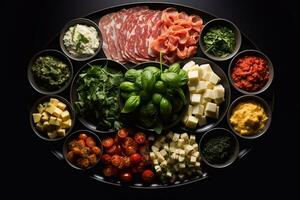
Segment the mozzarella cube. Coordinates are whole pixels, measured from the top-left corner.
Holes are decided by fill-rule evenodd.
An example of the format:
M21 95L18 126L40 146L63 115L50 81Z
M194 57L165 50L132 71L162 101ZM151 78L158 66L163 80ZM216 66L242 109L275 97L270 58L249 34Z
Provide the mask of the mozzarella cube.
M205 71L206 72L213 72L211 67L210 64L203 64L198 67L201 68L201 70Z
M205 81L199 81L199 82L196 87L195 89L195 93L203 93L208 87L208 83Z
M184 65L182 69L186 71L190 70L188 69L195 65L195 62L194 61L190 61Z
M214 91L210 89L206 89L203 95L203 97L206 101L210 101L214 99Z
M224 87L220 84L216 85L213 87L213 90L219 90L223 92L224 94L225 92L225 91Z
M156 157L154 152L150 152L150 154L149 154L151 159L154 160Z
M189 116L186 122L185 126L192 129L196 128L196 127L198 123L198 119L197 118L193 116Z
M224 95L224 91L221 89L219 88L215 88L213 89L214 93L214 101L216 104L220 104L225 101Z
M42 104L39 104L37 107L38 112L41 113L43 112L45 108L44 107Z
M184 156L179 156L178 159L179 162L184 162L185 158Z
M213 83L207 81L207 88L209 89L213 89L214 85L215 84L211 84Z
M193 108L192 114L196 116L196 117L201 116L204 114L204 106L200 104L196 104L198 105L194 105Z
M212 118L217 118L217 106L218 108L217 104L209 102L206 104L205 111L205 115Z
M210 77L208 81L215 85L218 84L219 81L221 80L219 76L213 72L212 72Z
M209 81L211 76L212 76L212 73L214 72L205 71L203 74L202 79L206 81Z
M159 150L159 148L153 145L152 147L151 145L151 150L154 152L158 152Z
M199 74L198 70L194 70L192 71L188 71L188 76L189 84L194 85L198 83L199 79Z
M196 137L195 135L190 135L189 141L191 145L192 144L195 143Z
M192 156L191 155L190 162L192 163L196 163L197 159L196 157Z
M164 149L163 149L159 152L161 156L166 157L167 153L168 152Z
M186 163L180 163L179 166L179 168L184 169L186 167L185 164Z
M204 115L202 116L198 116L198 124L199 126L203 126L207 124L206 116Z
M176 140L177 142L180 136L179 134L175 133L173 136L172 140L176 142Z
M63 121L65 121L69 119L70 119L70 114L68 110L64 110L66 111L63 111L60 115Z
M189 137L187 133L183 133L182 135L181 133L181 139L185 139L183 140L186 141L190 138Z
M169 147L168 143L167 143L163 145L163 149L166 151L169 151Z
M50 98L50 99L49 103L54 104L52 105L57 106L59 102L59 100L55 98Z
M191 97L191 104L194 105L199 104L201 101L201 94L192 94Z
M192 145L193 150L198 151L198 144L196 143Z
M72 122L71 118L70 120L69 118L67 121L63 121L61 125L61 127L66 129L71 128Z

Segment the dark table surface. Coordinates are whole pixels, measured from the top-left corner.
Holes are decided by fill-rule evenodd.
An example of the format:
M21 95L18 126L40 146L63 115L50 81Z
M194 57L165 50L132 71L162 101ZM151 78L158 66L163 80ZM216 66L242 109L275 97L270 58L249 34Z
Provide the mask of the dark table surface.
M133 191L127 188L121 188L113 187L100 183L71 171L65 163L58 161L30 129L28 115L32 102L28 100L34 91L30 86L26 77L26 69L29 59L47 43L54 35L58 33L65 23L74 18L86 15L91 12L111 6L134 1L106 0L90 0L82 1L76 0L70 1L63 0L59 1L6 1L4 9L11 9L13 17L13 28L6 32L10 34L16 34L18 48L12 50L18 57L13 61L15 66L20 72L17 73L18 91L17 98L22 100L22 106L23 113L16 115L20 121L14 128L18 130L18 141L23 147L21 155L17 158L17 162L9 167L11 171L9 179L13 186L21 188L25 185L31 185L26 193L35 197L35 190L42 190L48 195L56 197L55 190L71 194L83 194L96 193L99 198L106 195L125 195L129 198L144 196L168 195L170 197L187 196L207 194L212 196L219 195L229 197L237 191L247 191L247 194L255 196L264 191L275 193L281 191L281 185L287 183L287 178L295 175L292 170L285 171L287 164L282 159L284 155L282 143L287 141L281 134L287 134L292 131L284 129L284 133L281 124L286 123L293 124L297 118L285 118L291 115L290 111L298 112L300 107L298 103L290 104L286 97L291 93L285 89L296 83L296 79L290 69L295 63L289 58L296 55L291 46L299 35L299 29L295 28L297 14L295 4L287 1L273 4L258 0L250 1L240 1L194 0L186 1L182 0L172 1L174 3L179 3L194 7L232 21L238 25L241 31L245 33L261 50L269 56L273 63L275 70L276 102L273 122L271 131L262 142L258 143L248 155L238 163L238 167L205 181L179 188L155 191Z

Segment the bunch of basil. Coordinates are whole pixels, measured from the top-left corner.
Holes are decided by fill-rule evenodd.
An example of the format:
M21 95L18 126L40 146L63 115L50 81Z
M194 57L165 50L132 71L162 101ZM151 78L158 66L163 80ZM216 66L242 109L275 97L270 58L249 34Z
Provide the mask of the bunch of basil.
M121 96L125 100L125 104L121 112L124 113L135 113L140 124L148 128L153 128L157 133L161 133L163 125L176 120L179 116L179 114L182 109L187 103L185 95L182 87L187 84L188 77L186 71L182 70L177 62L176 63L163 70L153 66L149 66L139 70L133 69L128 70L125 74L125 81L120 84Z

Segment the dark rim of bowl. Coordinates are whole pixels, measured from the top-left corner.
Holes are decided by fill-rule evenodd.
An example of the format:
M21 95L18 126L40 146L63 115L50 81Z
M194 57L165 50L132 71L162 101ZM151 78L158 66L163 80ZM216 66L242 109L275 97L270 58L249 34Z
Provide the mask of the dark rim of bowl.
M230 130L223 128L213 128L203 134L199 142L199 149L201 157L201 158L208 166L219 169L227 167L231 165L237 160L239 153L240 147L239 142L235 134L233 134ZM235 146L234 147L234 151L230 158L225 163L221 164L213 164L209 162L205 159L205 157L202 152L202 148L201 148L203 144L202 143L205 139L207 137L213 138L215 136L211 136L215 133L213 132L218 132L219 130L219 134L217 135L228 135L232 138L233 138Z
M175 120L171 123L166 126L164 126L162 127L162 131L167 130L177 125L181 120L186 112L188 108L189 103L189 99L187 99L187 104L181 109L183 109L181 114L179 115L178 119ZM143 69L147 66L143 67L143 65L153 66L160 65L160 62L152 61L149 61L145 62L137 64L130 69ZM149 128L145 127L138 123L135 123L132 125L136 126L136 127L146 131L155 132L155 131L153 128ZM163 69L166 68L168 68L168 65L163 63L162 64ZM185 96L188 92L189 95L188 87L186 92L185 90ZM180 68L182 69L182 65ZM121 98L122 100L122 97Z
M124 72L124 75L127 70L127 68L122 64L116 61L110 59L104 58L100 58L98 59L92 60L89 62L85 64L78 70L73 79L71 84L70 93L70 102L73 108L75 113L76 113L75 106L74 107L75 101L75 100L73 97L73 90L77 90L73 88L78 85L77 84L78 78L80 73L90 65L94 63L101 62L112 62L119 66L120 67L119 71ZM98 126L93 124L93 123L88 120L84 119L82 116L78 115L77 118L86 128L92 131L99 133L113 133L117 131L117 130L110 128L109 130L105 131L97 129ZM91 127L91 126L95 126L96 128L96 129ZM115 69L113 66L112 69ZM108 68L110 68L109 65Z
M228 68L228 77L231 84L235 89L243 94L249 95L252 94L252 95L259 94L267 90L272 83L274 78L274 70L273 65L271 61L265 54L258 50L252 49L248 49L238 53L231 61ZM266 60L268 63L267 65L269 69L269 79L267 83L259 90L254 92L249 92L245 90L239 88L235 85L233 80L232 79L231 74L233 66L237 60L238 59L248 55L254 55L262 58Z
M56 95L48 95L40 98L34 103L30 111L30 117L29 115L31 127L32 129L38 137L46 141L59 141L63 139L69 135L73 128L75 123L75 113L70 103L64 98L60 96ZM37 129L33 121L33 119L32 114L36 112L37 111L37 107L38 105L43 103L50 99L51 98L56 98L66 104L68 110L70 114L70 116L72 120L72 124L71 126L66 133L67 134L63 137L62 137L51 139L47 137L42 135L42 133L38 130Z
M73 75L73 66L71 61L65 54L60 51L53 49L46 49L41 51L40 51L33 56L30 61L28 65L27 72L27 77L30 84L36 91L42 94L51 95L57 94L62 92L69 86L72 81ZM40 88L34 79L34 76L32 72L32 66L38 57L45 55L43 54L47 55L52 56L67 64L70 70L70 76L69 78L62 87L56 90L52 91L48 91ZM60 55L65 60L59 59Z
M225 106L225 109L223 114L219 116L219 118L215 120L215 122L211 127L205 128L205 127L209 125L209 123L203 126L199 127L197 125L196 129L190 129L186 127L184 126L186 125L182 125L181 129L188 132L194 132L196 131L197 133L204 132L208 131L216 127L224 118L227 112L230 105L231 97L231 93L230 84L226 75L226 74L220 66L214 62L210 60L203 58L198 57L194 57L192 58L181 62L181 64L185 63L185 64L190 61L194 61L196 64L200 64L196 62L199 61L205 61L205 62L210 64L211 63L219 68L219 69L225 78L226 80L224 81L228 83L228 93L226 94L227 91L226 90L224 85L221 85L224 87L225 91L225 95L228 95L228 102L222 102L224 103L219 106ZM215 72L213 69L215 67L212 67L212 71L213 70L215 74ZM222 105L225 103L227 103L226 105ZM226 101L226 98L225 99Z
M265 134L270 126L271 123L272 113L271 109L267 102L262 98L258 96L254 95L243 95L234 100L231 104L227 113L227 121L228 125L233 132L238 136L244 139L255 139L260 137ZM238 103L243 102L248 100L252 100L260 104L264 109L268 117L267 121L263 130L256 134L255 135L245 136L234 130L234 129L230 122L230 118L232 113L232 111L236 106Z
M236 55L239 50L241 46L242 41L242 37L239 29L234 23L226 19L221 18L217 18L211 20L205 24L200 34L199 45L202 52L209 58L215 61L225 61L230 59ZM211 27L213 23L214 24L218 25L219 23L223 23L232 28L234 29L232 29L235 33L235 37L236 43L235 48L232 53L225 57L218 57L211 54L205 51L205 47L203 39L204 35L205 32L206 34L206 29Z
M87 130L81 129L83 130L78 130L74 132L73 132L69 135L67 137L63 144L63 151L62 149L64 159L65 159L68 164L75 169L84 171L93 168L99 164L99 160L100 161L103 154L103 146L101 140L97 134L89 130ZM67 146L69 142L73 139L78 138L78 137L80 133L86 133L88 137L89 136L92 136L96 141L96 146L99 147L100 147L101 151L96 164L85 169L83 168L81 168L70 162L67 158L68 147Z
M68 22L63 28L60 33L59 40L60 46L63 52L70 58L76 61L86 61L91 59L97 55L100 51L102 49L102 45L103 41L101 32L98 26L94 21L84 18L77 18ZM69 53L69 52L66 48L63 41L63 38L66 32L69 28L70 27L75 25L77 24L82 24L90 26L93 26L96 30L98 34L99 38L99 46L98 48L93 55L88 56L84 57L76 57Z

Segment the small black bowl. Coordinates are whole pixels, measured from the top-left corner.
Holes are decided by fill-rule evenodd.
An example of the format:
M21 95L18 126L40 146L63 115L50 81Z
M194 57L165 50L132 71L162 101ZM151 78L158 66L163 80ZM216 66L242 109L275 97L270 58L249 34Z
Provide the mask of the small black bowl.
M268 129L270 127L272 115L272 112L270 107L266 101L260 97L253 95L243 95L245 96L241 96L233 101L230 106L227 115L227 121L230 128L235 134L242 138L247 139L255 139L262 136ZM232 114L233 109L240 103L245 101L249 101L250 100L256 102L263 106L264 109L268 117L268 119L263 130L254 135L245 136L236 131L235 130L231 124L230 122L230 118Z
M228 68L228 74L229 80L231 84L235 89L244 94L258 94L263 92L268 89L272 82L274 77L274 72L273 65L270 59L264 54L260 51L252 49L248 49L250 50L245 50L237 54L231 61ZM269 79L267 83L259 90L254 92L249 92L245 90L238 88L234 83L231 76L232 70L237 60L246 56L254 56L262 58L267 61L268 64L267 65L269 69Z
M237 158L239 153L239 142L236 136L230 131L224 128L216 128L212 129L203 134L200 140L199 145L200 152L201 158L208 166L215 168L223 168L227 167L233 163ZM234 145L232 152L229 159L226 162L222 163L211 163L206 159L204 154L203 153L203 149L206 142L210 139L215 138L220 136L229 136L231 139L231 141Z
M228 20L220 18L216 19L214 19L205 24L205 25L202 30L200 36L199 44L202 52L209 58L215 61L224 61L229 59L233 57L239 50L241 46L242 40L241 34L237 26L233 23ZM233 30L235 35L235 41L236 43L233 52L225 57L218 57L206 52L206 48L204 42L204 37L210 28L215 27L217 26L224 26L229 28Z
M69 165L75 169L80 170L87 170L92 168L96 166L99 162L103 153L103 147L100 138L94 133L88 130L77 130L69 135L64 142L63 146L63 150L62 150L64 158ZM89 168L84 169L77 166L70 161L69 161L67 157L68 149L68 145L72 140L76 140L79 136L81 133L85 133L88 137L90 136L94 138L96 143L96 146L100 147L101 151L100 155L98 157L97 164L92 166L87 167Z
M127 114L122 114L123 117L125 122L132 124L137 127L143 130L149 131L151 132L155 132L155 130L154 129L150 127L146 127L142 125L142 124L138 122L138 113L134 112ZM171 122L167 124L163 124L162 130L166 130L171 128L178 124L181 121L185 114L188 108L188 103L182 108L181 113L178 117L178 118ZM158 68L160 69L160 62L150 61L149 62L145 62L138 64L133 67L133 69L143 69L149 66L153 66ZM183 88L186 97L190 96L189 95L188 87L187 86ZM164 64L162 64L162 66L163 70L169 68L168 65ZM121 97L121 105L123 106L125 103L123 99ZM188 98L187 101L189 102Z
M28 65L27 71L27 75L29 82L34 89L38 92L42 94L52 95L53 94L57 94L63 92L70 84L72 80L73 74L73 66L69 58L62 53L62 52L52 49L46 49L48 50L43 50L34 55L31 59ZM42 88L39 84L34 75L32 72L32 67L37 58L41 57L39 56L51 56L58 59L68 65L68 66L70 70L70 77L65 83L62 87L56 90L47 90L46 88Z
M97 55L102 47L102 42L103 42L101 33L99 28L97 24L91 20L84 18L78 18L69 22L65 25L61 31L59 40L62 51L70 58L77 61L85 61L90 59ZM98 34L99 40L99 46L93 55L80 57L77 57L71 54L67 49L64 44L64 43L63 39L65 34L68 30L68 29L77 24L85 25L87 26L91 26L95 28Z
M61 140L67 136L72 130L74 126L75 122L75 113L70 103L64 98L60 96L56 95L47 95L49 96L44 96L37 100L33 105L30 111L30 117L29 115L31 127L37 136L42 139L46 141L57 141ZM70 114L70 118L72 119L72 123L71 128L70 127L66 133L66 136L52 139L48 138L45 132L44 135L42 132L37 129L33 120L32 114L38 112L37 110L37 106L40 104L42 104L45 102L49 102L50 98L55 98L67 105L66 109L68 110Z
M194 132L199 133L207 131L215 127L221 122L225 115L227 111L230 104L231 97L231 93L230 86L228 79L222 68L215 63L209 60L203 58L195 57L190 59L189 59L182 62L182 66L183 66L190 61L194 61L195 63L199 65L206 64L210 64L211 67L215 74L216 73L221 79L220 84L224 87L225 91L225 100L220 106L219 114L219 118L215 119L207 118L207 124L203 126L192 129L186 128L182 123L181 129L185 130L183 131Z
M109 69L110 68L116 71L121 71L124 75L127 70L127 68L123 65L115 61L109 59L103 58L99 58L101 59L96 59L91 61L80 68L74 77L74 78L71 85L70 94L70 99L71 103L76 113L75 107L75 103L78 99L77 89L78 87L78 81L80 78L79 76L82 71L87 69L92 65L100 65L102 66L107 65ZM106 128L101 126L97 126L95 122L94 122L90 119L77 115L77 117L82 124L89 129L95 132L100 133L112 133L118 131L111 128Z

